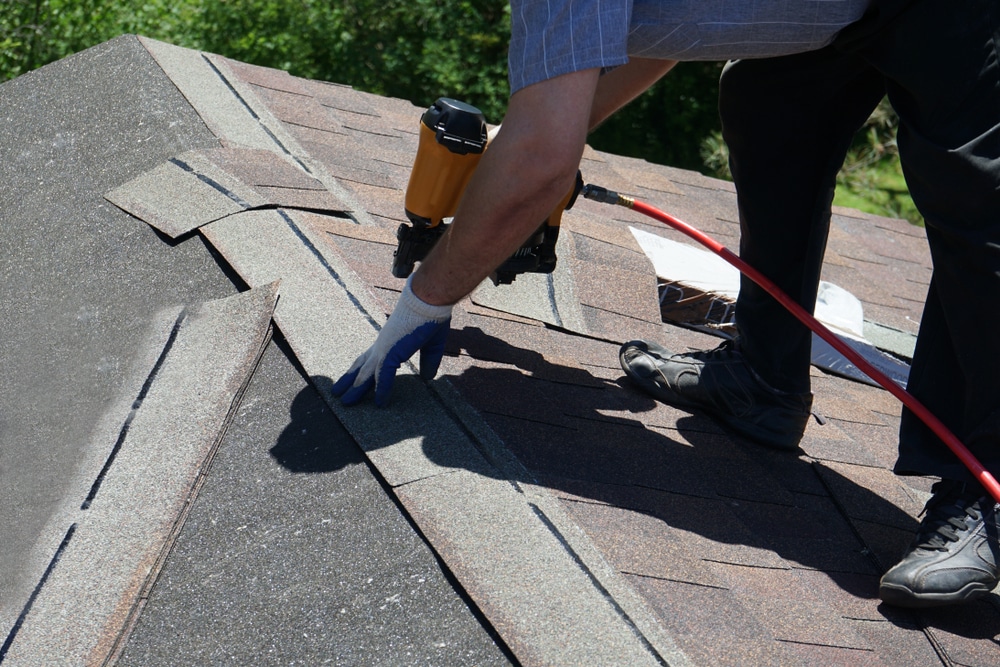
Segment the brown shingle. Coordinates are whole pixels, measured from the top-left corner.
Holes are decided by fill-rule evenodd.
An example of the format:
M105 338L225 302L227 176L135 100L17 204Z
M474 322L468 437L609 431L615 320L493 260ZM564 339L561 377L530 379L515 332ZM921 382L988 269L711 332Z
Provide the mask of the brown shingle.
M580 300L586 331L574 332L464 300L456 307L441 372L539 483L558 497L584 533L648 603L663 626L695 664L785 665L796 664L934 664L937 655L914 614L880 605L875 597L879 572L894 563L911 537L930 479L899 480L891 474L899 416L898 403L884 391L813 371L816 411L827 419L825 427L810 419L801 455L773 452L733 436L707 416L658 403L625 380L616 358L620 341L649 337L677 352L717 345L718 338L660 324L651 267L629 231L629 225L690 244L686 236L628 210L581 199L566 215L557 255ZM386 306L394 303L402 282L389 274L396 226L404 220L403 199L423 108L338 86L302 81L300 89L252 70L253 84L285 92L261 94L289 119L295 118L287 94L307 92L332 122L323 129L288 126L302 144L359 202L380 227L366 230L347 222L314 220ZM867 320L915 333L931 268L923 233L905 223L840 209L834 215L824 276L862 299ZM587 146L581 167L585 181L639 196L735 249L740 239L734 186L696 173L600 153ZM995 607L957 624L935 617L928 625L935 642L968 664L981 664L995 653Z
M751 665L766 667L797 664L781 642L775 641L756 615L743 607L732 593L727 590L687 583L641 577L629 577L629 581L649 600L670 634L674 636L694 664L705 665Z

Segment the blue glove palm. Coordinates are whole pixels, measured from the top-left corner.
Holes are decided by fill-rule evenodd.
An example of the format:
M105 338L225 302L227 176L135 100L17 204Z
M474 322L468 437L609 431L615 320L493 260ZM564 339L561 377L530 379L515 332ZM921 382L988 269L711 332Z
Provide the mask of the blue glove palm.
M412 277L407 282L394 311L380 332L374 344L356 360L349 370L333 385L332 392L346 406L358 404L374 386L376 405L383 406L388 402L395 376L401 364L420 351L420 376L426 379L432 379L440 366L450 325L451 306L433 306L425 303L413 294L410 285Z

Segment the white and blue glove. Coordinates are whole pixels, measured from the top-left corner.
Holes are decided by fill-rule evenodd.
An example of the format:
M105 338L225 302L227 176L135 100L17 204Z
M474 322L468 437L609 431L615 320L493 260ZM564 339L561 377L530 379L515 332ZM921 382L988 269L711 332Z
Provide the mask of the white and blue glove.
M411 291L412 274L405 286L394 310L371 347L357 359L351 367L332 387L332 392L346 407L358 403L375 386L375 404L381 407L387 403L398 367L420 350L420 375L425 379L432 379L437 372L443 356L446 338L449 331L452 306L436 306L425 303Z

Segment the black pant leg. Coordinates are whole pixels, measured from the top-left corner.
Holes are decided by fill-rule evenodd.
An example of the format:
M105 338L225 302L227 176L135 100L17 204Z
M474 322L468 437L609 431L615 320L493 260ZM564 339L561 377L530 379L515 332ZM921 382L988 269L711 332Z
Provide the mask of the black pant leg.
M779 58L737 61L726 66L720 83L720 110L725 138L730 150L730 163L739 197L741 232L740 257L762 272L809 312L814 306L828 230L836 176L855 133L883 96L883 79L858 56L829 48L815 52ZM752 367L774 388L795 392L809 391L811 333L766 292L744 277L735 313L745 354Z
M994 475L1000 475L1000 355L994 346L1000 335L1000 58L1000 6L992 0L915 0L859 52L884 75L889 96L900 117L898 144L909 189L926 222L934 272L911 373L910 391L954 432ZM927 474L953 479L972 478L955 457L910 411L903 411L897 472Z

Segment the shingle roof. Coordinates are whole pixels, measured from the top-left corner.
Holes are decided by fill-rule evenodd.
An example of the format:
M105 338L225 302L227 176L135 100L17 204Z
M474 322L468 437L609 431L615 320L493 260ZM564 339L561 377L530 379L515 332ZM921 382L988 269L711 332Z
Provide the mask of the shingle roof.
M901 555L915 528L931 480L892 475L900 407L885 391L814 371L815 412L798 456L762 450L727 432L709 418L660 404L629 385L618 366L617 348L625 339L652 338L677 351L712 346L716 339L660 322L654 273L628 226L687 242L683 236L626 210L581 200L564 217L553 276L522 276L511 286L485 285L456 307L440 377L427 386L404 372L388 409L332 407L446 565L520 661L528 665L577 661L722 665L863 664L869 665L996 664L1000 614L996 596L961 609L915 613L882 605L876 598L878 576ZM406 102L142 40L223 145L181 155L108 193L109 200L172 236L202 233L251 288L280 281L275 322L322 393L370 342L403 286L389 272L422 108ZM859 296L871 323L914 336L932 268L922 231L902 222L838 208L833 219L824 277ZM588 149L581 166L584 179L649 201L735 248L738 243L736 195L730 182Z

